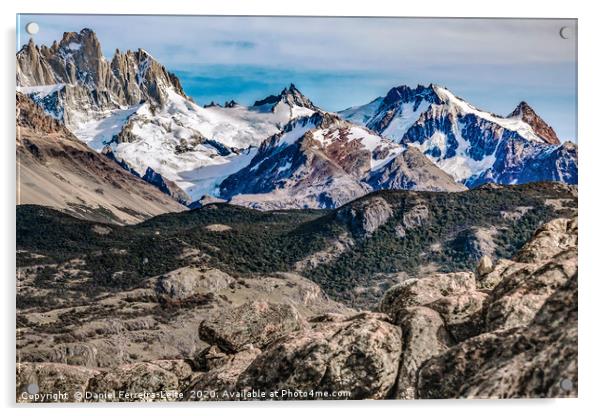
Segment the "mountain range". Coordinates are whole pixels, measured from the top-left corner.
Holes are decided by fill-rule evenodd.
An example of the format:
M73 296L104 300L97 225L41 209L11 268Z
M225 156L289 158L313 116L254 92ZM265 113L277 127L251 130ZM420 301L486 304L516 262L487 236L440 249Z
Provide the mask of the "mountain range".
M17 53L17 88L88 147L106 155L129 173L150 183L180 203L190 205L207 195L258 209L293 208L335 208L374 190L399 189L455 192L489 183L514 184L549 180L577 184L577 145L570 142L561 143L554 131L523 101L506 118L480 110L440 86L396 87L370 103L334 113L319 108L293 84L247 107L233 102L200 106L187 96L178 78L143 49L123 52L116 50L111 61L103 56L99 40L91 29L68 33L49 47L35 45L32 40Z
M94 31L69 32L49 47L28 43L17 53L16 134L17 172L16 242L16 390L18 402L259 400L255 392L292 392L275 400L336 399L530 398L578 396L578 219L577 145L559 139L553 129L524 101L505 117L480 110L438 85L392 88L385 97L336 113L320 108L293 84L246 107L233 101L200 105L188 96L179 80L145 50L118 52L106 60Z

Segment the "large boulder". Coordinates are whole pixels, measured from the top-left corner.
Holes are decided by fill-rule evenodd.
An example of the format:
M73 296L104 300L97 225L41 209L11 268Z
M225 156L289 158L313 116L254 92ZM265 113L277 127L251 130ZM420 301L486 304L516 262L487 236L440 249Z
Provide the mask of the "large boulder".
M201 322L199 328L199 337L209 344L214 344L224 351L230 353L239 352L249 344L261 349L285 334L299 329L304 325L304 321L300 316L296 308L288 304L279 304L262 301L251 301L239 306L227 309Z
M511 273L505 274L500 282L492 291L486 306L486 325L488 331L512 328L518 326L523 326L530 323L546 300L560 287L577 274L577 260L576 249L569 249L550 260L539 264L526 264Z
M532 239L524 245L513 259L518 262L538 262L550 259L569 248L576 248L578 240L578 221L576 217L574 218L559 218L551 221L545 224L537 230Z
M506 329L529 324L546 300L560 287L577 274L577 243L578 231L576 218L570 219L561 218L549 222L540 227L531 240L525 244L512 260L505 260L496 265L492 272L482 278L480 285L490 286L495 283L486 306L486 320L487 330Z
M388 314L395 319L399 319L402 312L409 307L427 305L444 297L463 293L476 290L476 283L474 275L468 272L458 272L456 273L436 273L420 278L415 278L409 279L389 289L385 294L379 306L380 311Z
M491 258L487 255L484 255L479 261L476 271L477 276L483 276L493 271L493 262Z
M484 323L482 318L483 308L488 298L486 293L476 290L472 290L443 297L427 305L430 308L439 313L443 320L447 329L457 343L478 334L483 330Z
M17 402L69 402L78 401L78 395L83 395L87 389L89 381L101 372L88 368L59 363L26 363L17 363L16 372L16 384ZM57 394L59 392L64 394L57 397L45 395ZM40 396L34 396L37 392Z
M187 266L172 271L160 277L157 281L155 289L159 297L172 302L177 302L199 297L222 290L235 282L235 279L223 272L217 269L203 269L192 266Z
M240 376L237 386L240 390L285 391L292 393L277 398L282 399L311 399L310 391L327 394L321 398L329 398L333 392L349 392L346 396L333 398L364 399L382 399L386 397L395 384L402 344L400 328L387 322L388 318L381 314L363 313L349 317L334 315L329 315L317 318L312 322L310 328L288 334L267 348Z
M482 309L488 294L477 290L475 276L468 272L456 272L454 273L435 273L419 278L409 279L389 289L381 301L380 306L381 311L389 314L394 321L399 323L412 307L424 306L436 311L444 323L447 330L456 342L461 341L475 335L481 331L483 322L482 317Z
M573 276L551 296L539 310L532 321L526 326L485 333L457 345L446 352L426 362L419 372L417 388L419 398L468 398L577 397L577 274Z
M202 362L202 366L203 372L198 373L184 392L184 400L195 401L207 401L230 400L237 399L236 394L237 394L236 385L238 378L262 351L250 345L241 351L235 354L226 354L221 351L217 347L213 346L200 353L201 357L197 357L197 360Z
M419 306L407 308L403 313L403 317L399 323L403 336L403 348L394 398L402 399L416 399L416 394L415 388L419 369L425 361L446 351L453 343L452 338L446 329L442 317L435 311L426 307Z
M180 383L177 375L163 366L148 362L123 365L111 370L97 375L90 380L88 387L89 392L101 393L102 395L92 397L90 401L111 402L122 401L126 402L135 401L174 401L178 399L177 393L179 392ZM105 396L104 393L113 393L109 396Z

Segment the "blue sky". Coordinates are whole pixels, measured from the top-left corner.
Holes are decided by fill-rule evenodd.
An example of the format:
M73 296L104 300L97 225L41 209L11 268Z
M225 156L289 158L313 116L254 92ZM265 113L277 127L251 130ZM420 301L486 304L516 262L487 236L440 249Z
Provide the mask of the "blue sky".
M17 41L19 47L30 38L23 28L30 20L40 24L40 32L34 37L37 44L50 44L66 31L78 31L86 26L96 31L106 57L111 58L116 48L123 50L143 48L181 78L185 91L201 104L232 99L244 104L251 104L256 100L277 92L292 82L316 104L327 110L334 111L365 103L385 94L392 86L436 83L444 86L478 107L502 115L509 114L521 100L527 101L557 132L561 139L576 140L577 67L576 20L483 19L238 17L168 16L20 15ZM564 25L574 34L567 41L558 35Z

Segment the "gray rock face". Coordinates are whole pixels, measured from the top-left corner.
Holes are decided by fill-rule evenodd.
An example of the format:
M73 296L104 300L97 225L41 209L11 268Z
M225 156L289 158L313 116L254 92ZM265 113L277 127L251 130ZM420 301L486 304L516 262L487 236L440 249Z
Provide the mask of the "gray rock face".
M388 203L382 197L376 197L368 200L363 200L358 203L354 203L344 208L337 213L337 218L342 221L348 224L354 234L364 237L369 237L381 226L385 224L394 213Z
M478 276L483 276L493 271L493 263L490 257L486 255L480 259L480 260L477 266L477 268L476 272Z
M17 86L37 86L63 83L83 87L88 91L87 99L89 104L102 108L116 108L116 105L133 105L145 100L161 106L165 102L168 87L174 89L178 94L185 95L176 76L170 73L144 50L121 52L118 49L110 62L103 57L100 43L94 32L89 29L83 29L79 32L66 32L59 43L55 43L49 48L45 46L37 47L32 40L17 53Z
M499 398L522 397L577 397L577 218L554 220L542 226L513 259L499 261L490 272L479 276L478 287L485 289L478 297L471 296L471 302L455 303L466 296L456 295L455 299L443 298L428 305L442 314L445 327L454 337L457 344L439 355L435 355L423 364L419 371L416 387L417 396L421 398ZM461 340L453 330L453 322L467 318L476 330ZM569 380L573 387L569 389L562 389L562 380Z
M214 344L224 351L231 352L239 352L249 344L263 348L286 333L300 329L304 323L298 312L293 306L286 304L275 304L263 301L253 301L234 308L226 309L219 315L201 322L199 329L200 338L210 344Z
M272 112L277 104L281 102L287 104L292 107L297 106L315 110L319 109L306 97L297 89L295 85L291 83L289 87L282 90L279 95L271 95L261 100L256 101L253 106L255 107L270 106ZM226 103L227 108L229 103ZM231 102L235 105L237 103Z
M44 394L48 394L60 392L68 393L68 397L63 399L59 397L59 402L73 402L75 393L82 394L88 389L89 380L101 373L99 371L81 366L73 366L65 364L55 363L17 363L16 376L17 402L38 402L28 395L37 392ZM55 402L52 399L42 401Z
M206 364L205 371L197 375L191 382L189 386L184 392L184 396L185 400L196 401L212 401L234 399L236 392L236 384L240 375L244 372L253 361L262 352L257 348L250 346L233 355L228 355L223 353L213 345L205 354L203 358Z
M419 372L418 393L421 398L489 398L544 397L577 397L577 277L575 274L549 298L529 325L506 330L485 333L455 346L443 354L426 362ZM561 386L562 380L570 380L572 389L564 390Z
M406 236L406 231L423 226L427 223L429 216L429 211L428 206L419 202L410 208L403 214L401 223L396 226L396 233L398 237L402 238Z
M161 175L153 170L152 168L148 167L146 171L142 177L142 179L156 187L164 193L183 205L187 205L192 202L191 198L174 182L170 180L165 178Z
M138 363L124 365L110 371L98 375L91 379L88 387L91 392L116 392L115 396L107 398L100 397L91 401L123 401L127 402L136 401L172 401L176 400L175 393L179 391L180 381L177 374L166 369L163 366L152 363ZM149 396L152 394L158 395L162 392L170 392L171 396L161 397ZM126 397L118 392L124 392L130 396Z
M538 136L551 145L559 145L560 141L554 130L542 119L535 112L532 107L528 105L525 101L521 101L514 111L508 115L508 118L516 118L521 120L530 125Z
M17 402L41 402L24 393L31 393L31 384L35 385L40 393L47 394L61 392L67 395L64 399L59 397L59 402L89 402L174 401L178 399L177 394L188 380L192 373L191 367L184 360L157 360L157 361L124 365L110 370L99 370L57 363L25 363L17 365ZM51 399L43 401L56 402ZM161 392L171 394L165 394L161 397Z
M375 190L384 189L405 189L423 191L446 192L456 192L463 191L467 189L464 185L456 182L453 177L443 171L434 164L414 146L408 146L407 150L402 153L380 169L371 173L366 180Z
M384 399L395 383L401 349L401 332L399 328L385 321L382 315L366 313L347 318L338 316L328 316L315 320L308 329L291 333L269 346L245 371L239 378L237 387L241 389L285 390L308 392L312 390L322 392L345 391L350 393L350 399Z
M419 369L425 361L446 351L453 343L452 338L445 327L445 323L437 312L427 307L417 306L405 309L399 322L403 336L403 347L396 389L394 397L400 399L417 399L415 388Z
M192 266L187 266L170 272L160 277L157 282L156 289L157 294L167 300L173 302L183 301L189 299L201 296L219 291L227 287L235 281L231 276L217 269L202 269Z
M398 321L403 315L405 308L416 306L428 305L445 297L450 296L459 295L468 292L474 292L476 289L476 283L474 275L468 272L448 273L450 274L438 273L421 278L409 279L391 288L384 296L379 307L380 311L388 314Z
M496 267L492 273L500 280L491 293L487 308L486 323L489 330L506 329L529 324L547 299L560 287L577 274L577 219L557 219L546 224L537 231L533 239L524 246L514 258L515 262L510 264L503 263Z

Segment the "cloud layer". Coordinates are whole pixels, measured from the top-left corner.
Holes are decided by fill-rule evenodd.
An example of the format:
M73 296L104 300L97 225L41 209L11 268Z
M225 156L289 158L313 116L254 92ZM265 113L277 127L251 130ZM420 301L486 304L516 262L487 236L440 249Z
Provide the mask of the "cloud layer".
M36 42L48 44L61 37L63 32L89 27L96 31L107 57L111 57L116 49L135 49L142 47L183 78L184 88L200 102L233 98L246 103L280 89L286 82L295 82L314 101L332 111L369 101L396 85L434 82L445 85L468 100L486 109L506 114L521 100L527 100L565 138L576 138L576 36L564 41L559 34L560 27L567 27L576 34L576 20L479 19L238 17L170 16L21 15L19 44L25 43L28 38L23 26L31 20L40 23L40 31L35 38Z

